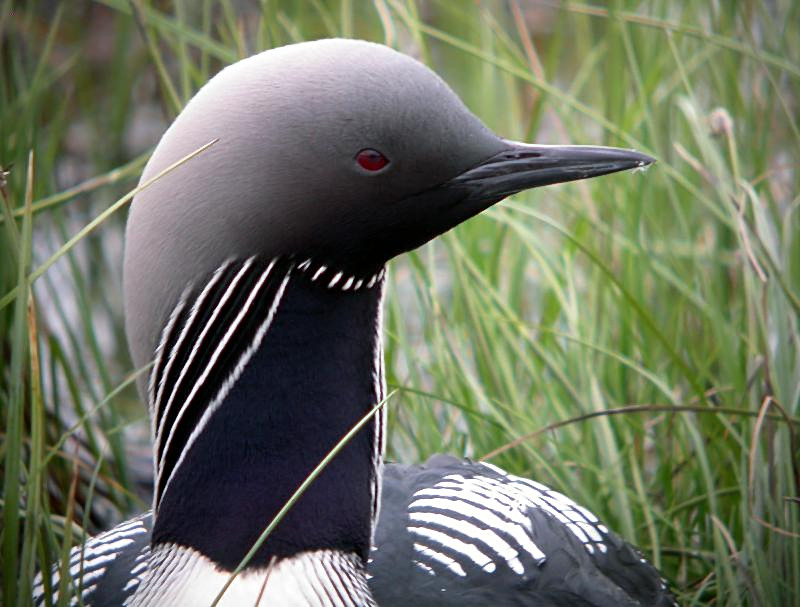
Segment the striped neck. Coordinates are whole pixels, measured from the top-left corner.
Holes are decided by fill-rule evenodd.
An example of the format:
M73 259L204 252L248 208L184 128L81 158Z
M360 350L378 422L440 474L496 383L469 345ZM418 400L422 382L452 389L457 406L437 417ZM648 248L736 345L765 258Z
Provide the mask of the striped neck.
M299 485L350 428L383 398L383 366L380 327L383 280L374 280L372 288L337 290L288 260L280 259L265 263L253 258L225 264L200 287L187 292L171 315L155 357L149 390L155 438L156 477L154 548L176 546L194 550L222 570L233 570ZM354 555L361 564L366 561L376 514L383 435L382 415L365 426L330 463L262 545L247 567L259 571L274 561L320 550Z

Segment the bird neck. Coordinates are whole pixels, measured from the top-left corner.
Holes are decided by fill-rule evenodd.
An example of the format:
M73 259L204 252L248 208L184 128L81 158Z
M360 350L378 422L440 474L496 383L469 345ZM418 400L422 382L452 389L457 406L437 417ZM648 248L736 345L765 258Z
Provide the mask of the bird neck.
M295 491L342 437L384 397L381 334L382 277L356 290L329 287L330 281L311 280L315 274L282 259L268 264L249 260L225 265L201 288L185 296L175 309L162 336L152 370L150 396L154 424L157 473L153 546L183 546L199 553L224 570L233 570ZM351 438L283 518L250 560L248 568L258 569L304 553L323 551L356 555L358 561L366 562L376 513L383 442L383 416L378 414Z

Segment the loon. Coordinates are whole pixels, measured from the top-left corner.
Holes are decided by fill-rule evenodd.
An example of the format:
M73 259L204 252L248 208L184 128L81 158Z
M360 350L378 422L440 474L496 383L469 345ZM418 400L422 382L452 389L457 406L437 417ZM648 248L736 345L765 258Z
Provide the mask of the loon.
M438 76L416 60L380 44L328 38L264 51L223 69L192 98L161 139L143 173L141 184L212 140L217 143L135 195L127 223L123 277L126 331L135 365L151 368L139 385L152 419L155 473L153 509L73 548L68 566L73 604L91 605L246 605L343 607L396 606L664 606L677 604L663 577L636 549L609 530L595 515L555 490L487 464L437 454L421 465L384 464L386 393L382 337L382 305L387 261L430 240L512 194L530 188L646 166L655 160L639 152L609 147L536 145L503 140L484 126ZM233 572L286 501L344 435L370 412L374 414L322 471L227 587ZM57 600L58 571L36 580L33 597L39 606Z

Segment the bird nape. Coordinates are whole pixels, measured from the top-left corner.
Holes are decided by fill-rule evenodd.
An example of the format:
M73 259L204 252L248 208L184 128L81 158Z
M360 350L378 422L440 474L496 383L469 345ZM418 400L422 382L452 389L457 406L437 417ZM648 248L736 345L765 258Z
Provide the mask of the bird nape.
M154 429L155 494L153 511L89 540L70 554L71 590L87 605L210 605L268 524L303 481L349 429L385 398L381 313L387 263L520 190L646 166L654 159L635 151L604 147L531 145L503 140L487 129L436 74L412 58L378 44L334 38L265 51L224 69L197 93L161 139L142 176L142 183L211 140L219 142L136 195L127 223L124 272L126 330L136 367L153 362L149 377L138 386L149 407ZM384 465L385 417L382 408L336 455L259 547L222 595L219 605L531 605L673 605L673 598L660 574L631 546L607 529L594 515L557 491L485 464L440 455L416 466ZM38 579L35 593L38 605L56 596L58 573Z

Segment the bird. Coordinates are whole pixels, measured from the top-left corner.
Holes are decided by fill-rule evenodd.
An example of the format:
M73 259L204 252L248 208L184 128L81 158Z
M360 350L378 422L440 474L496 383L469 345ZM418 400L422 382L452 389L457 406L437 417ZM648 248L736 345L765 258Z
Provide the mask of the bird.
M68 588L86 605L250 605L356 607L406 605L675 606L668 583L640 552L606 527L596 516L556 490L483 462L438 454L417 465L385 464L386 430L382 314L387 264L521 190L649 166L655 159L634 150L596 146L540 145L505 140L488 129L437 74L412 57L380 44L350 39L323 39L266 50L222 69L196 93L161 138L145 168L126 225L123 277L125 326L134 364L150 369L138 382L152 421L154 474L153 510L75 546L70 554ZM262 532L315 467L360 419L363 423L257 548L251 551ZM57 595L59 569L38 577L33 589L36 605ZM155 180L165 169L200 148L204 151Z

